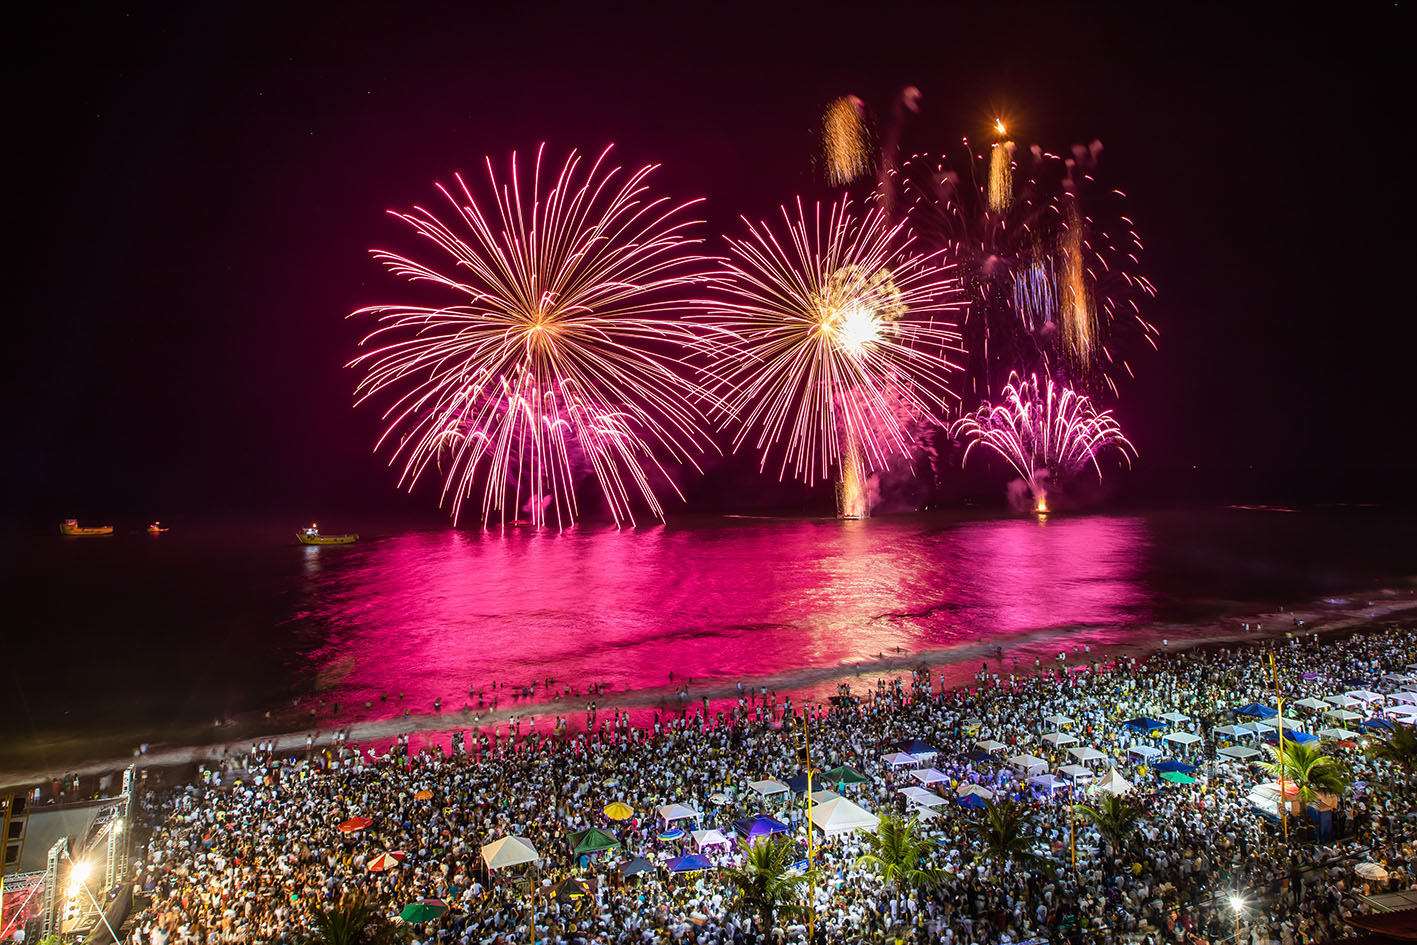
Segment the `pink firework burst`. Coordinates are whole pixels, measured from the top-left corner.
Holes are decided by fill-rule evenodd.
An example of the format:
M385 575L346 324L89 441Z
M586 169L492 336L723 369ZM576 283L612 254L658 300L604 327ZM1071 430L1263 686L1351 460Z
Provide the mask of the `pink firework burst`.
M519 520L565 527L577 518L576 482L588 476L596 481L616 522L633 524L636 504L663 518L656 486L678 491L664 464L694 464L708 441L690 370L676 368L686 331L673 315L684 307L683 290L702 277L703 261L687 231L698 222L685 217L689 206L651 195L646 181L654 166L627 174L608 162L609 147L591 162L572 151L556 173L543 168L543 144L527 181L513 154L508 178L500 181L489 157L486 162L489 214L460 175L452 188L437 186L454 213L448 223L421 206L406 213L390 211L438 250L431 264L379 249L373 257L411 282L429 283L449 297L445 305L380 304L357 311L377 317L380 325L360 343L371 348L350 363L366 371L356 390L358 401L387 396L386 429L376 449L392 442L391 465L401 463L400 485L411 489L431 469L442 479L442 498L457 521L465 499L480 492L482 522Z

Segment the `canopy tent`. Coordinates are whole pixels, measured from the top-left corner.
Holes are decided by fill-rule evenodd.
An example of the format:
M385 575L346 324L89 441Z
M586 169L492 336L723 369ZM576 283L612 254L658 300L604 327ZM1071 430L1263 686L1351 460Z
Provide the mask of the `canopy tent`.
M1085 764L1095 761L1105 760L1107 756L1102 752L1090 746L1071 747L1067 753L1074 758L1080 763Z
M845 798L838 798L812 807L808 815L812 824L822 830L828 837L846 833L859 829L874 831L880 822L878 817L860 806Z
M1332 695L1325 696L1324 701L1341 708L1346 708L1361 705L1361 701L1352 696L1345 693L1340 693Z
M1306 745L1319 741L1319 737L1300 731L1286 729L1282 736L1284 740ZM1272 732L1265 735L1265 741L1270 744L1278 744L1280 740L1281 736L1279 732Z
M1218 749L1217 754L1226 757L1241 761L1260 755L1260 753L1257 749L1246 746L1235 745Z
M1095 792L1103 792L1118 795L1124 795L1133 790L1133 786L1114 768L1094 782L1090 789Z
M756 817L744 818L733 822L733 826L736 832L750 843L761 837L789 831L789 827L774 818L766 816L758 816Z
M926 807L916 806L909 807L908 813L912 816L922 821L928 821L937 819L941 816L938 810Z
M697 820L700 815L698 811L691 807L680 803L672 803L656 807L656 816L666 825L679 820Z
M1197 783L1197 779L1184 772L1173 771L1171 772L1165 772L1160 775L1161 778L1169 782L1183 784L1192 784Z
M898 751L906 753L921 759L927 759L935 756L939 753L937 749L918 739L912 739L896 743L894 747Z
M1352 722L1361 720L1364 717L1359 713L1342 708L1333 708L1324 712L1324 716L1336 719L1342 722Z
M620 846L620 840L612 833L595 827L591 827L586 829L568 834L568 841L572 848L573 853L577 854L606 851Z
M1386 708L1384 712L1388 717L1397 718L1403 721L1410 722L1414 716L1417 716L1417 706L1411 705L1393 705Z
M711 862L701 854L690 854L683 856L672 858L665 862L665 867L671 872L678 873L711 869Z
M833 790L827 789L814 791L811 796L811 801L813 804L822 803L843 796Z
M1297 707L1317 711L1321 711L1329 708L1329 703L1313 697L1307 697L1292 704Z
M1081 765L1073 764L1061 766L1058 770L1060 774L1069 779L1074 781L1091 779L1095 776L1095 772Z
M1166 727L1165 723L1155 719L1144 717L1137 717L1125 721L1121 723L1123 727L1135 732L1146 734L1162 729Z
M1189 746L1202 740L1200 736L1190 732L1171 732L1163 737L1163 740L1176 744L1184 746Z
M534 862L540 858L531 841L525 837L507 836L482 846L481 855L488 869L495 870Z
M963 784L956 791L956 795L961 799L972 796L977 797L985 801L993 800L995 795L993 791L985 787L974 784Z
M786 783L792 792L798 794L806 792L809 786L809 779L808 774L802 773L789 778ZM814 770L811 774L810 782L810 786L814 787L826 783L823 778L820 772Z
M1344 694L1363 703L1371 703L1382 702L1385 698L1382 694L1366 689L1354 689Z
M1389 672L1382 675L1380 679L1383 683L1403 685L1412 684L1417 684L1417 677L1409 673Z
M1407 703L1417 703L1417 692L1405 691L1393 692L1388 698L1392 701Z
M1019 754L1007 760L1011 766L1026 774L1046 770L1048 763L1043 759L1027 754Z
M949 776L933 768L928 768L912 772L912 777L926 785L942 782L950 780Z
M840 785L851 785L863 783L869 780L867 776L845 765L841 765L822 773L821 777L829 780Z
M1255 733L1250 728L1240 725L1224 725L1215 727L1214 732L1219 735L1229 738L1253 737Z
M1044 722L1057 728L1063 728L1075 724L1073 719L1061 714L1053 714L1044 718Z
M1393 730L1393 724L1384 719L1376 718L1372 718L1361 722L1361 728L1386 732Z
M699 850L712 846L730 846L732 841L719 830L709 829L692 831L691 834Z
M1077 743L1078 739L1070 734L1063 732L1058 732L1050 732L1042 736L1042 740L1055 747L1062 747Z
M907 753L901 752L894 752L884 756L883 761L888 765L895 767L900 767L920 764L921 759Z
M1147 745L1136 745L1128 747L1127 751L1127 755L1136 755L1144 760L1149 761L1161 755L1161 750L1153 746Z
M1161 715L1160 718L1168 722L1175 724L1180 724L1191 721L1191 718L1183 713L1176 711L1171 711Z
M1029 778L1027 783L1032 787L1048 791L1050 794L1058 790L1064 789L1068 787L1068 783L1052 774L1045 774Z
M641 856L636 856L618 866L615 869L627 878L641 873L653 871L654 866L650 861Z
M897 791L906 797L908 801L923 807L932 807L946 804L946 799L935 793L924 788L916 786L908 786Z
M1197 770L1197 766L1176 760L1165 760L1154 764L1154 770L1160 773L1173 772L1192 773Z
M1007 750L1007 745L998 741L986 739L976 742L976 746L980 749L991 754L1001 752Z
M765 780L754 781L749 783L748 787L756 793L765 796L788 792L789 789L787 785L775 779L763 779Z
M973 810L986 808L989 802L980 796L975 794L970 794L956 799L960 806Z
M1363 736L1357 733L1344 728L1329 727L1322 730L1317 734L1322 738L1332 740L1341 740L1356 741Z
M1234 709L1235 715L1255 717L1263 719L1275 717L1278 713L1276 710L1264 705L1257 703L1251 703Z

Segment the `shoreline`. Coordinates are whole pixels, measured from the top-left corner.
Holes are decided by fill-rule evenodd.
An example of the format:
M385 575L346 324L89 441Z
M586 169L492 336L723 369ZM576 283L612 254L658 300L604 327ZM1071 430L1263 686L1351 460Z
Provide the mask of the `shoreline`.
M228 737L186 744L159 744L143 756L111 756L61 764L0 770L0 789L10 790L44 783L59 774L102 775L137 763L142 769L166 769L218 761L226 751L239 751L251 742L271 742L279 753L334 746L336 733L345 733L345 744L375 747L404 733L430 738L450 732L509 728L510 720L531 721L520 737L548 733L553 718L564 717L573 733L588 701L594 701L600 714L619 711L676 715L683 711L701 711L706 700L711 713L735 705L739 695L766 689L776 695L792 696L797 705L842 681L862 686L926 665L948 689L971 688L977 683L966 664L981 659L991 664L990 672L1007 676L997 654L1010 654L1081 627L1051 627L986 641L984 637L943 648L890 654L824 666L800 667L769 675L740 679L716 678L683 686L678 685L501 704L495 711L490 706L351 721L343 724L326 716L309 720L313 723L278 733L241 724L205 730ZM1320 613L1310 608L1215 618L1206 634L1205 624L1187 625L1194 632L1172 641L1163 637L1167 624L1155 623L1149 645L1131 642L1102 645L1067 662L1070 673L1090 661L1104 666L1125 655L1146 661L1161 653L1177 655L1198 649L1255 644L1298 634L1329 637L1381 630L1417 612L1417 592L1390 590L1327 597L1310 605L1354 598L1366 603ZM1030 676L1038 671L1020 666L1019 676ZM1047 659L1042 668L1051 672L1057 664ZM1243 629L1252 620L1260 630ZM1295 618L1305 621L1300 628L1292 625Z

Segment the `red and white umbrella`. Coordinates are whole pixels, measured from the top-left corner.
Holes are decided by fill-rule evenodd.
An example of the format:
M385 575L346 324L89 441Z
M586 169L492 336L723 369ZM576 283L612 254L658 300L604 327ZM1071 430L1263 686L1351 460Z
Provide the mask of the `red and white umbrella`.
M407 854L401 851L389 851L379 854L368 862L367 869L372 872L382 872L394 868L405 859Z

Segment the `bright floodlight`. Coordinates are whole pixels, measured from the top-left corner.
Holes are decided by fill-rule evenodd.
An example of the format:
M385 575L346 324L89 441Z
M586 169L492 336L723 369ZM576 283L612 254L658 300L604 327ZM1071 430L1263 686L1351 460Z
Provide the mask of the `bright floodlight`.
M71 870L71 882L76 885L85 883L91 872L91 865L85 862L80 862L74 864Z
M1243 911L1245 905L1245 901L1242 896L1232 894L1229 898L1229 901L1232 908L1236 913Z

